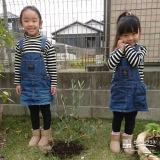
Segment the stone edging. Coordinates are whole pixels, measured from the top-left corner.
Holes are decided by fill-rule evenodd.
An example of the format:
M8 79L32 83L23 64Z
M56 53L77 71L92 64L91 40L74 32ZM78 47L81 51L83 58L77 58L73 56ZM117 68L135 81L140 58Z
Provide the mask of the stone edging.
M147 147L146 148L145 142L146 138L148 135L148 131L149 130L145 131L139 134L136 141L136 146L138 150L138 155L140 156L140 160L160 160L160 158L159 158L151 153Z

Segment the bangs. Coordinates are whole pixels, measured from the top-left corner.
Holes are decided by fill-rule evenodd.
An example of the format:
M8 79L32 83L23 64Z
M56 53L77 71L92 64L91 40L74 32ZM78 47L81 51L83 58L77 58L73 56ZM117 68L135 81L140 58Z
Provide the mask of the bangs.
M133 32L138 33L139 26L137 21L136 20L132 18L128 18L124 17L125 18L120 21L118 26L116 27L118 27L119 35L121 35L127 33L132 33Z

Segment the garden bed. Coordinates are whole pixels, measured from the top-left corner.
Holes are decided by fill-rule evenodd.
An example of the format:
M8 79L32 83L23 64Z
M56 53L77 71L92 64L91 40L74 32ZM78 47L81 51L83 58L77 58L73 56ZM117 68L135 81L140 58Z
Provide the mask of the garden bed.
M140 160L160 160L160 157L159 159L158 155L160 152L160 137L152 137L148 136L148 130L147 130L143 132L138 135L136 142L136 146L138 150L138 155L140 156Z
M71 158L76 155L80 155L83 150L84 152L84 147L81 145L75 142L74 141L69 143L69 145L66 145L68 144L64 141L56 141L54 145L52 146L51 153L54 156L56 156L60 158L61 159Z

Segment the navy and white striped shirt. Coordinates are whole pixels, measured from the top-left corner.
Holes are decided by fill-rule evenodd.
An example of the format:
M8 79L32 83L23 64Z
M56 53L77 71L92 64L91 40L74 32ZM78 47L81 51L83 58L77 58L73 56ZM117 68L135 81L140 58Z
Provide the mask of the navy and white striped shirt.
M54 47L49 40L46 40L46 43L44 51L45 51L43 55L44 59L44 61L46 69L47 75L49 75L51 79L51 86L57 86L57 75L56 58L55 51ZM23 44L23 51L26 52L41 52L41 43L42 37L43 36L39 35L35 37L26 36L24 39ZM20 71L21 59L22 56L20 50L19 41L16 46L15 53L15 73L14 84L19 85L21 81Z
M144 72L143 74L144 64L144 60L147 55L147 50L145 46L141 46L141 44L139 49L136 53L136 51L134 51L134 47L129 46L131 45L125 44L125 51L123 52L119 49L115 49L114 51L110 53L109 59L107 60L107 64L109 69L114 70L115 73L116 68L120 62L120 61L122 57L126 57L128 60L131 66L133 67L137 66L138 68L139 73L141 81L143 82ZM111 81L112 82L113 80L113 76Z

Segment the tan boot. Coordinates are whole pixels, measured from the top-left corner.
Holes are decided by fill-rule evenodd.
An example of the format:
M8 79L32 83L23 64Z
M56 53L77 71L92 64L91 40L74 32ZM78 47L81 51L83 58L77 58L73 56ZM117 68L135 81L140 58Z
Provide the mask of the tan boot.
M37 146L38 143L40 139L40 129L34 130L32 128L32 137L29 143L29 146Z
M117 134L111 133L111 136L110 149L113 151L111 152L118 153L120 152L120 133Z
M134 135L128 135L124 133L122 135L122 146L124 149L124 151L126 154L133 155L135 154L135 150L132 142L133 136Z
M38 144L39 147L42 147L48 145L49 141L49 140L51 137L51 129L47 130L45 130L41 129L41 138Z

